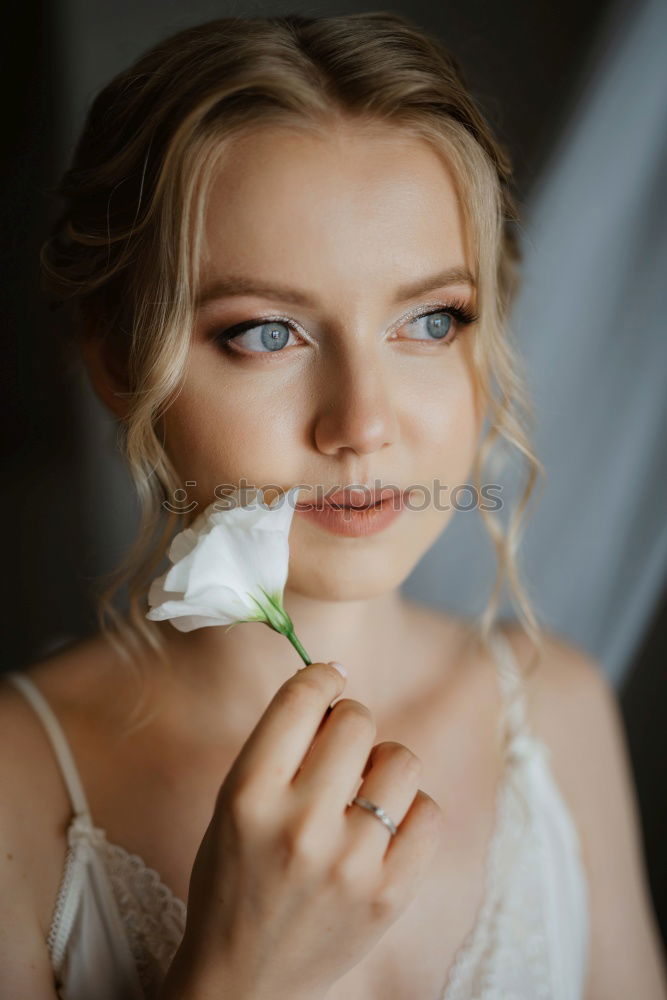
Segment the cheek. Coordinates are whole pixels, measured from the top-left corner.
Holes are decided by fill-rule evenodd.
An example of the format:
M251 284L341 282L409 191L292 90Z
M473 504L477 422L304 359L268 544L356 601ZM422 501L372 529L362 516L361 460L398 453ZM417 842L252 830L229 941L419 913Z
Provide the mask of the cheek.
M204 372L191 369L179 395L164 416L165 447L181 481L196 481L196 489L189 488L189 495L197 498L204 506L215 500L215 486L239 483L245 477L252 486L277 482L291 481L292 466L298 476L297 454L302 428L297 406L276 408L276 393L267 393L264 384L255 392L249 382L224 385L219 378L213 379Z
M413 401L413 417L410 435L412 448L423 457L423 464L432 475L451 478L456 476L465 478L473 457L478 433L478 421L475 408L474 385L468 369L461 357L446 368L437 365L420 386L419 393Z

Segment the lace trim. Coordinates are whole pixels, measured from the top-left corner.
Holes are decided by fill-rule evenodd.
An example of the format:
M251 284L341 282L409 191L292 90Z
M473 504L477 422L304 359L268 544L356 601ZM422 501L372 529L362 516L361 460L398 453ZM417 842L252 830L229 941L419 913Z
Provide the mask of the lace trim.
M448 973L445 986L438 1000L454 1000L461 992L464 976L474 960L482 934L489 922L494 901L494 889L497 884L498 878L500 848L508 818L508 781L505 775L498 789L496 797L496 820L492 836L487 848L484 859L483 892L482 899L478 907L472 926L456 952Z
M77 869L75 863L75 851L68 846L50 927L47 939L47 945L51 958L52 965L57 978L59 977L68 935L64 926L64 919L66 906L71 894L73 884ZM59 981L58 985L62 985Z
M68 830L69 847L49 936L50 942L60 941L60 955L53 955L53 961L61 957L69 935L69 928L64 925L65 912L75 876L83 877L84 863L77 864L77 852L88 845L101 855L114 894L143 989L148 998L157 992L184 932L187 906L164 882L156 870L146 865L141 857L108 840L104 829L93 825L89 815L76 814Z
M148 996L159 987L184 933L187 906L165 884L156 870L147 866L141 857L105 840L103 844L106 865L142 985Z
M525 793L529 768L536 754L543 756L547 748L526 731L515 735L508 748L507 768L498 790L498 820L485 857L484 893L472 928L455 954L440 1000L508 1000L512 997L525 997L525 983L530 982L531 1000L549 1000L547 944L536 867L535 851L543 848L535 834L529 800ZM517 983L517 993L508 993L511 982Z

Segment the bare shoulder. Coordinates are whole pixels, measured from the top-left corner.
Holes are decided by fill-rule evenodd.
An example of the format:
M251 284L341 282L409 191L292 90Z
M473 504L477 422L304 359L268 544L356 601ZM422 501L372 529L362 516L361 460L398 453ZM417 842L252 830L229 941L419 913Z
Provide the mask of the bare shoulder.
M67 731L67 740L76 744L83 759L86 755L88 736L98 730L103 720L110 718L118 702L121 676L109 646L100 635L96 634L73 642L16 673L27 678L42 696L60 724ZM24 816L31 826L40 826L35 823L34 808L38 805L42 814L52 814L57 803L63 804L66 813L69 808L66 791L44 724L27 698L5 675L0 680L0 775L7 790L14 788L12 815L19 821Z
M661 948L648 885L639 813L624 726L616 692L599 662L590 653L563 637L547 631L542 658L526 680L527 712L532 729L550 749L554 775L579 831L588 882L591 917L590 959L587 1000L620 998L639 994L647 1000L663 1000L667 994ZM504 630L521 664L526 667L534 650L532 644L518 624L507 624Z
M71 816L71 805L65 784L43 723L25 696L3 675L0 681L0 824L5 840L14 846L3 851L3 881L5 886L18 878L26 897L34 907L42 931L47 932L51 904L54 900L66 849L66 829ZM85 638L18 672L33 682L61 723L67 717L70 734L75 719L85 714L74 710L96 687L90 682L102 662L99 643Z
M65 831L70 811L67 793L41 723L21 692L3 676L0 682L0 963L3 984L9 996L55 997L52 967L47 945L48 925L58 886L66 849ZM46 665L37 665L24 671L30 678L45 675ZM55 674L51 674L51 683L54 688Z
M106 697L103 692L104 679L111 679L111 672L115 667L117 676L117 658L105 638L98 633L71 641L20 671L31 679L52 705L57 705L64 711L77 705L87 707L87 703L97 699L102 704ZM3 678L2 695L17 689Z
M10 816L4 817L17 823L27 818L34 827L33 806L41 802L45 815L57 801L65 801L63 785L58 780L57 766L43 724L23 693L4 674L0 679L0 777L3 787L9 794L0 798ZM96 664L100 663L99 646L92 638L75 642L26 668L14 671L32 682L59 718L68 713L74 703L86 698L86 677L91 678Z
M584 753L592 765L597 754L597 763L606 766L606 754L600 758L601 742L612 740L616 748L616 759L623 748L623 729L616 694L607 676L598 661L580 646L553 632L545 631L543 655L531 669L530 663L535 647L518 623L509 623L502 628L524 670L527 713L533 730L551 749L554 763L571 796L577 797L576 777L580 772L581 759Z

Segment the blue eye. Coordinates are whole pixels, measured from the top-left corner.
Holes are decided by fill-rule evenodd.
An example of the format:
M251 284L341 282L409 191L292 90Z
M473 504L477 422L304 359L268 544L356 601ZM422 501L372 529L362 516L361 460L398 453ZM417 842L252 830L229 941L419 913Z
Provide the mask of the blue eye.
M223 332L219 339L225 342L238 339L242 336L246 336L246 341L242 344L243 348L255 353L275 352L281 350L287 343L291 332L288 324L281 321L269 321L259 324L249 321Z
M228 352L240 355L254 353L259 354L280 353L288 344L291 333L296 333L296 325L288 319L271 319L260 321L253 319L241 323L222 331L216 335L215 340ZM394 338L436 343L440 340L444 346L451 346L457 338L462 329L474 323L478 318L469 306L462 302L455 302L449 305L417 315L403 324L406 329L418 331L420 323L424 325L426 336L411 336ZM230 342L240 340L241 348L233 347ZM446 338L453 330L453 336ZM242 336L246 342L241 341Z
M443 310L439 310L418 317L410 323L410 327L417 327L422 323L428 335L427 339L433 339L438 340L446 337L453 325L453 319L451 315ZM421 338L408 338L411 339L423 339Z

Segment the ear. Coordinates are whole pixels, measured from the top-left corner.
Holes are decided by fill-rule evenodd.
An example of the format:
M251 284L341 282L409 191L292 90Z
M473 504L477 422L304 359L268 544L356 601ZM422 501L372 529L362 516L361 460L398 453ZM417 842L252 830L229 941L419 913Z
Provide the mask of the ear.
M129 400L126 376L113 354L108 341L102 336L88 329L80 339L79 344L83 360L93 387L99 399L117 418L124 419L129 407Z

